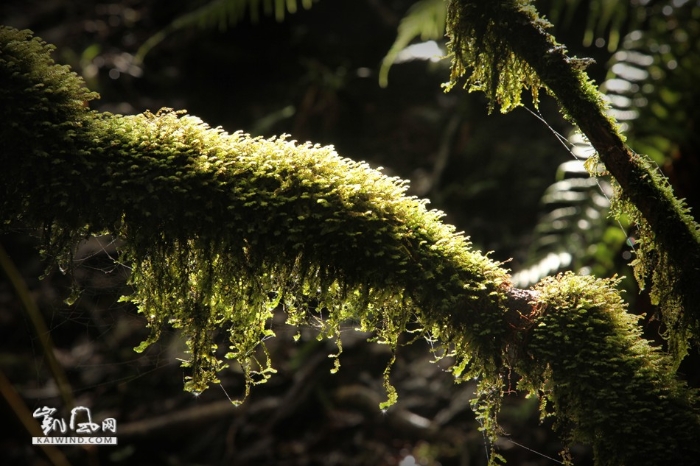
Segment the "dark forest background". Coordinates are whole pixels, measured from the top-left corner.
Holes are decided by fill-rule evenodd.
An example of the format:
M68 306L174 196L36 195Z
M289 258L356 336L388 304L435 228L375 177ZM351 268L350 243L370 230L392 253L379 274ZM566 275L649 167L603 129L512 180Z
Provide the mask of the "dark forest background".
M411 59L392 65L387 88L379 85L379 67L396 38L403 17L417 10L414 0L317 0L308 10L298 1L276 2L277 19L258 5L259 19L252 21L249 10L225 27L182 26L169 33L140 61L135 58L142 45L177 19L207 6L205 1L128 0L116 3L79 0L6 1L0 5L0 24L29 29L56 47L55 60L72 66L101 97L94 109L126 115L166 107L186 109L211 125L267 137L284 133L299 141L334 145L342 156L384 167L384 173L411 180L410 194L426 197L481 250L508 264L525 286L543 275L567 269L604 276L623 274L631 313L643 314L646 336L663 344L652 306L633 280L629 263L634 257L634 229L607 219L607 181L590 182L574 157L586 147L571 134L553 99L545 97L538 108L546 124L526 109L488 115L485 97L460 90L445 94L440 85L448 80L449 60ZM119 239L93 238L80 246L72 276L53 269L41 280L47 263L37 252L37 232L23 230L0 236L0 241L21 273L50 330L56 355L67 375L77 405L91 407L93 419L116 418L118 447L61 448L70 465L219 465L483 465L488 461L483 439L469 405L473 384L455 385L441 363L433 363L429 343L422 340L401 348L391 377L399 393L399 404L382 413L382 372L391 355L386 347L365 342L367 336L349 330L344 334L340 373L331 375L333 344L317 341L315 328L303 328L297 343L282 314L271 324L278 337L267 342L278 372L266 385L256 386L245 404L234 409L228 399L241 397L243 377L235 366L221 373L221 383L197 397L182 391L184 344L175 330L141 355L132 351L149 333L134 307L117 300L127 289L128 269L118 264ZM589 74L611 98L612 110L623 123L633 148L651 155L692 207L697 206L698 148L700 1L614 1L535 2L555 23L555 35L575 55L595 58ZM43 405L63 409L58 388L46 366L35 330L9 281L0 273L0 370L8 378L3 389L16 391L30 412ZM497 447L512 465L557 465L562 445L548 419L540 424L537 399L525 399L513 385L499 418L506 434ZM17 399L0 400L0 455L3 464L52 464L17 419ZM679 372L697 387L700 383L696 354L690 356ZM571 448L576 465L592 464L591 450L576 444ZM84 291L75 299L67 299L74 284ZM565 146L575 142L573 156ZM256 4L230 0L217 3Z

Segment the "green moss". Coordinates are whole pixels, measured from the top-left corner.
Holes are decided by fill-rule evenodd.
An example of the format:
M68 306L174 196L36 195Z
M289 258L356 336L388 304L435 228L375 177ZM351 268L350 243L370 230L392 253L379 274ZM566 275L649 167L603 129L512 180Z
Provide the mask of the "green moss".
M557 418L557 425L569 440L587 443L594 447L597 464L681 464L694 454L700 429L698 425L698 399L696 393L674 378L672 366L673 360L643 339L635 316L628 314L617 290L615 279L605 280L567 274L546 279L537 286L539 313L532 321L533 329L526 351L530 358L523 358L516 369L524 376L521 386L550 404ZM673 436L661 442L650 441L658 436L660 432L674 432Z
M451 0L448 7L447 36L451 37L447 47L452 56L452 66L450 80L445 86L449 91L464 78L463 86L471 92L483 91L489 99L489 113L499 104L503 114L520 105L523 89L530 90L534 104L537 106L540 88L545 86L531 65L516 53L513 48L514 38L502 33L509 25L499 24L504 8L499 1L465 1ZM526 13L537 27L546 28L551 25L538 17L527 1L508 2L508 8L515 7Z
M264 381L274 372L262 342L275 334L268 328L273 309L282 304L292 324L316 322L323 337L338 338L341 324L350 321L375 334L374 339L395 349L409 322L436 336L460 356L476 361L477 372L498 370L504 327L502 323L508 275L499 265L471 248L467 239L441 220L442 212L427 209L426 202L405 195L406 183L360 163L339 157L332 148L301 144L281 138L265 139L210 128L196 117L168 110L129 117L94 113L72 103L86 93L82 89L71 98L53 103L55 113L82 122L65 135L60 117L47 122L46 129L62 136L31 143L47 154L25 157L13 132L3 132L3 143L13 149L1 155L12 176L3 176L3 189L15 193L4 197L3 221L44 225L47 232L46 252L65 259L69 267L72 248L84 235L109 233L126 239L120 259L131 266L132 300L146 317L153 334L138 350L157 340L164 326L180 327L187 338L191 372L185 388L200 392L216 380L216 373L225 367L228 358L243 366L248 386ZM36 87L55 69L44 48L20 53L44 55L21 74L29 89ZM6 108L8 119L33 108L19 105L26 91L21 88ZM36 184L21 174L34 171L44 182ZM17 32L13 46L27 42L28 36ZM227 350L220 350L222 329L228 335ZM384 374L391 403L397 397ZM63 78L81 84L74 75ZM31 131L32 119L22 121Z
M700 228L684 204L675 198L669 184L646 157L634 153L625 146L617 124L606 112L607 106L600 93L584 71L590 60L567 57L566 49L545 31L547 23L539 18L528 0L518 0L489 2L474 0L452 0L449 7L448 32L453 60L450 88L464 75L468 89L484 91L489 99L489 111L498 103L504 112L520 104L522 89L532 89L533 101L537 103L539 86L559 100L563 114L586 135L599 154L599 158L616 180L614 215L627 214L637 225L640 237L635 273L642 288L646 287L646 280L651 278L651 294L666 328L666 336L677 366L687 353L690 339L700 344L696 336L700 334L700 269L696 266L700 261ZM592 158L589 167L595 167Z
M627 215L637 225L637 237L635 248L636 257L632 264L640 288L644 289L651 278L650 296L653 304L660 307L660 317L665 325L664 337L669 341L669 351L673 356L676 369L686 355L690 347L690 342L699 343L700 327L700 318L696 311L700 302L700 288L685 268L700 263L700 255L697 249L688 248L685 239L700 245L700 230L684 201L676 199L668 181L659 171L648 158L635 155L633 159L636 180L632 182L630 189L623 191L616 183L611 212L616 216ZM656 213L661 217L656 223L658 227L652 228L649 221L631 201L637 189L648 192L650 188L659 195L657 201L665 207ZM668 213L676 214L687 225L690 238L683 238L674 225L665 218ZM677 257L685 257L686 263L680 264Z
M10 218L23 216L27 209L36 211L37 204L28 209L27 199L24 193L36 189L37 184L43 186L45 192L55 190L60 186L60 182L52 177L51 170L56 169L67 169L71 160L84 156L74 145L74 136L84 130L92 116L86 107L89 101L96 98L97 94L86 89L82 80L66 66L56 65L50 57L54 47L32 36L30 31L20 31L6 27L0 27L0 110L0 137L1 145L0 158L3 174L12 183L3 187L0 206L5 221ZM71 199L64 194L56 197L54 206L45 205L40 214L43 220L50 220L52 207L59 206L69 211L72 207ZM47 227L46 236L48 242L64 242L64 239ZM42 191L35 200L41 204L46 204Z
M245 368L252 364L265 368L258 375L270 373L269 365L255 362L256 350L264 338L274 336L267 326L273 310L280 303L288 311L290 323L306 322L317 310L325 310L320 330L323 336L336 339L342 322L357 321L362 330L375 332L377 341L396 347L399 335L414 321L427 328L436 327L446 341L458 339L473 351L495 355L503 308L500 301L507 274L482 255L471 250L465 238L440 221L441 212L427 210L425 202L404 195L405 182L384 176L366 165L338 157L331 148L297 144L280 138L267 140L213 130L195 118L166 112L132 117L112 117L98 121L104 128L97 131L108 139L99 145L120 148L118 153L100 155L112 167L111 186L103 193L113 205L123 206L111 219L120 225L113 233L128 239L128 256L133 264L132 281L136 292L133 298L156 331L166 323L183 328L191 341L193 385L199 392L222 363L217 359L210 336L217 327L230 327L228 358L236 359ZM490 321L490 330L472 335L455 335L455 322L463 332L472 321L485 326ZM159 169L169 175L153 176ZM126 181L130 189L118 189ZM177 202L163 204L164 197Z

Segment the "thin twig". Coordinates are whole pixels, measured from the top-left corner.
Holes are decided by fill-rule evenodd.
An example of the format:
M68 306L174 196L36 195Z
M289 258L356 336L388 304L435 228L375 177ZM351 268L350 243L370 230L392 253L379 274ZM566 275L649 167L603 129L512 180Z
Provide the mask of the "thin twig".
M32 414L9 380L0 369L0 392L7 402L10 407L29 434L33 437L43 437L44 435L37 421L33 418ZM59 449L52 445L48 444L40 444L39 446L44 452L51 463L55 466L70 466L68 459ZM1 255L5 251L0 251Z
M24 280L12 261L0 243L0 268L4 271L14 288L26 312L30 319L41 345L49 368L57 385L65 406L68 409L72 409L75 405L70 384L62 367L58 362L54 353L54 347L51 336L38 307L31 295L27 286Z

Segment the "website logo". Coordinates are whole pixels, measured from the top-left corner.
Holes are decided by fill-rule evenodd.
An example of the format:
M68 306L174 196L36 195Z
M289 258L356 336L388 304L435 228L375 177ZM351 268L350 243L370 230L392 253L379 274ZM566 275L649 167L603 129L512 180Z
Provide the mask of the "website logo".
M33 414L33 418L42 418L41 427L45 437L32 437L32 444L73 445L117 445L117 436L94 436L88 434L95 434L100 431L104 433L110 432L115 434L117 427L116 419L110 418L104 419L101 424L93 422L89 408L80 406L72 409L69 424L62 418L54 417L57 409L45 406L36 409ZM48 436L50 433L63 434L67 435ZM76 434L87 434L89 435L74 435Z

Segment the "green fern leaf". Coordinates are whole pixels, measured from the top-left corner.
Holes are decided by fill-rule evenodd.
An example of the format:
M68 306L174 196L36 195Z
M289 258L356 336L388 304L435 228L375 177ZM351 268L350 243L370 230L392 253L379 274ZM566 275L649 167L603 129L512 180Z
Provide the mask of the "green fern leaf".
M169 25L149 38L139 49L135 56L135 62L140 63L149 52L169 35L177 31L196 26L207 28L217 28L223 31L243 20L247 10L253 23L257 23L260 18L261 3L264 16L274 16L278 22L284 21L286 14L294 14L297 10L297 0L214 0L197 9L178 17ZM310 9L313 4L314 0L299 0L304 9Z
M388 86L388 75L390 67L394 64L400 52L406 48L412 40L419 37L423 40L437 40L442 38L445 34L446 16L446 8L444 0L421 0L412 6L401 21L398 30L398 34L394 43L383 60L379 75L379 82L382 87Z

